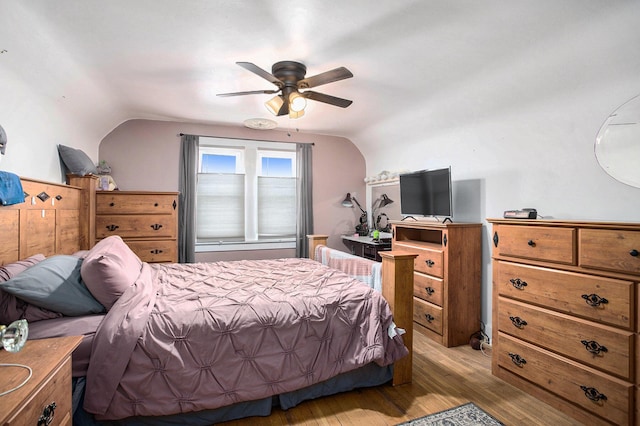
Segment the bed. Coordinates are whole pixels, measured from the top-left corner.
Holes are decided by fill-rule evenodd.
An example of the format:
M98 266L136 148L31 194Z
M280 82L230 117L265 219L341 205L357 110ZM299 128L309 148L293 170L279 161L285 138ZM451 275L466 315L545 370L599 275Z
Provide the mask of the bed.
M30 303L21 303L22 292L8 303L30 320L30 338L42 338L73 334L85 337L73 356L75 424L208 424L243 417L269 414L274 404L286 409L304 400L359 387L408 383L411 379L411 304L413 255L387 252L382 263L382 294L344 272L312 259L287 259L189 264L148 264L140 261L118 237L105 239L89 250L82 242L82 189L23 179L28 203L0 208L0 247L16 247L0 253L0 265L11 266L14 287L38 281L46 268L61 268L62 259L70 275L77 274L99 306L88 300L70 312L59 312L70 308L66 302L88 296L58 296L65 304L50 307L51 299L28 299ZM326 242L326 236L309 236L310 252L315 254ZM44 224L38 219L54 216ZM37 197L45 191L50 197Z

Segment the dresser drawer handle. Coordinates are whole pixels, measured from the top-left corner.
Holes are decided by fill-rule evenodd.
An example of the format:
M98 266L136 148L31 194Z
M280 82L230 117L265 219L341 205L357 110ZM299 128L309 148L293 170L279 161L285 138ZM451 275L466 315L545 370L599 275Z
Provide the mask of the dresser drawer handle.
M593 354L598 355L602 352L605 353L609 351L606 347L599 344L595 341L591 340L592 341L582 340L581 342L585 347L585 349L589 352Z
M531 247L535 247L536 243L532 240L530 240L526 243Z
M426 265L429 267L433 267L435 263L435 262L430 259L429 259L425 261Z
M514 364L519 367L523 367L524 364L526 364L526 360L518 354L513 353L509 352L508 354Z
M528 285L526 281L524 281L519 278L511 278L510 281L514 288L521 290Z
M523 329L528 323L524 320L519 317L515 316L510 316L509 318L514 326L520 329Z
M597 391L598 390L592 387L580 386L581 390L583 390L587 398L595 402L606 401L607 399L606 395L603 394Z
M638 250L634 249L632 249L629 253L630 255L634 257L638 257L639 253Z
M431 323L434 319L435 321L435 317L430 314L425 314L425 319L426 317L427 322Z
M41 416L39 417L37 425L40 426L47 426L51 424L54 419L54 416L56 407L56 403L52 402L44 408Z
M112 201L109 205L110 207L114 207L115 205L114 201L113 203Z
M605 298L603 298L595 294L589 294L591 295L583 294L581 297L585 300L587 304L593 307L597 307L601 305L602 304L607 304L610 302Z
M431 287L425 287L425 289L426 293L430 296L434 294L435 291L436 290Z
M159 254L163 253L163 250L157 249L153 249L155 250L151 250L150 253L155 254Z
M152 229L157 231L158 230L162 228L162 225L160 224L152 224L154 225L150 225L150 226Z
M112 224L111 225L107 225L106 228L108 230L112 232L119 228L119 226Z

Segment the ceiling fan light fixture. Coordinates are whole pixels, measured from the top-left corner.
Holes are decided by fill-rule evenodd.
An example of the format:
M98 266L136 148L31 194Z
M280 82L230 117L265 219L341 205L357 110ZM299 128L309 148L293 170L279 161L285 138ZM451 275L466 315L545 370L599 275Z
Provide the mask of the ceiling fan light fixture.
M304 110L298 111L293 111L291 108L289 111L289 118L292 119L296 119L302 117L305 113L305 111Z
M298 118L304 115L307 99L343 108L347 107L352 104L352 101L309 90L315 87L353 77L352 73L344 67L336 68L310 77L306 77L307 68L304 64L293 61L281 61L273 64L271 73L250 62L236 62L236 64L275 85L277 89L267 90L257 90L229 93L223 93L216 95L223 97L259 94L277 94L264 105L274 116L287 115L291 118ZM301 88L305 92L298 92Z
M265 103L266 108L274 115L277 116L281 108L284 103L284 99L281 95L277 95Z
M303 111L305 109L306 105L306 98L301 95L300 93L296 92L292 92L289 96L289 107L290 111L299 112Z

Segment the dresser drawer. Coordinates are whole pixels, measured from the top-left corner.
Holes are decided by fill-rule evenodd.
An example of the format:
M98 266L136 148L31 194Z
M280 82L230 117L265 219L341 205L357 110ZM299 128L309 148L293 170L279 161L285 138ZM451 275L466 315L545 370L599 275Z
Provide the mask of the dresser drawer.
M500 331L576 360L627 380L632 380L634 344L634 333L584 320L541 308L528 305L500 297L498 301L498 327Z
M579 265L588 268L596 268L625 273L640 274L640 232L635 231L609 230L579 229Z
M443 329L442 319L443 315L443 311L441 307L432 304L418 298L414 297L414 310L413 315L414 321L433 331L438 334L442 335Z
M173 214L177 209L177 195L173 194L140 194L139 193L115 192L100 192L96 194L96 214L147 214L151 213L156 214Z
M494 286L500 295L545 307L596 321L631 329L634 325L633 317L634 313L634 282L569 272L502 261L494 261Z
M48 423L50 426L63 425L71 425L71 414L72 410L71 391L71 361L69 357L60 367L44 384L34 397L23 406L24 407L3 425L16 426L38 425L40 418L51 404L55 404L55 408L51 417L52 421Z
M494 242L497 241L496 253L503 256L509 256L565 264L576 264L576 251L574 243L576 232L575 228L559 228L538 226L494 225Z
M146 241L132 240L127 240L126 243L138 256L143 262L155 263L160 262L177 262L177 242L174 240L150 240Z
M113 235L118 235L124 238L176 238L175 216L169 215L101 215L96 217L96 238L100 239Z
M498 333L498 353L493 355L498 357L498 366L528 380L604 419L616 424L625 425L629 423L633 405L633 385L545 350L508 336L502 333Z
M418 272L414 272L414 296L430 302L437 305L442 306L443 302L443 280L441 279L432 277Z
M394 243L394 250L401 250L416 254L418 254L414 261L414 270L426 274L442 278L444 269L444 254L442 250L434 247L435 248L430 248L423 246L398 242Z

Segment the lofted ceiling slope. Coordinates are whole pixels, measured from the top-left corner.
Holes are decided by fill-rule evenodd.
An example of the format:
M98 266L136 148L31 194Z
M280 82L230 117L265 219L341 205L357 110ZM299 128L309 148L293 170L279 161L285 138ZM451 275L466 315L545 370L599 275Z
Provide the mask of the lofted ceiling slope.
M35 0L16 2L0 0L6 15L2 22L12 35L0 48L7 51L2 65L29 82L33 90L48 94L53 101L63 99L79 111L89 111L94 126L104 135L123 121L136 118L239 125L248 118L272 118L280 128L296 128L303 132L345 136L366 149L374 127L394 120L405 126L428 115L433 120L457 114L476 115L505 108L516 99L524 81L531 84L556 77L563 64L551 63L543 56L573 33L601 14L602 5L597 2L545 2L455 1L440 2L417 0L398 1L276 0L108 0ZM272 84L234 64L238 61L251 62L269 71L273 63L283 60L299 61L307 65L307 77L344 65L355 77L323 86L318 91L354 101L345 109L310 101L304 118L272 117L263 105L272 95L255 95L229 98L217 97L216 93L272 89ZM559 75L563 85L572 77ZM492 86L503 86L497 95ZM554 89L545 82L545 90ZM519 102L536 102L525 98Z

